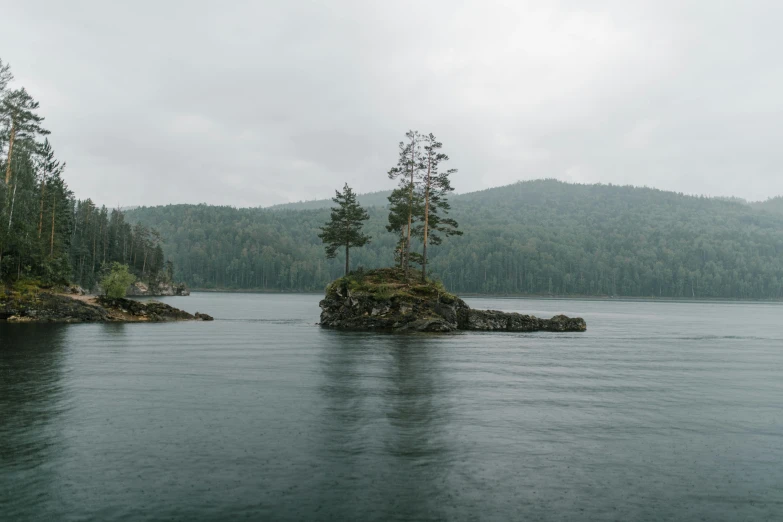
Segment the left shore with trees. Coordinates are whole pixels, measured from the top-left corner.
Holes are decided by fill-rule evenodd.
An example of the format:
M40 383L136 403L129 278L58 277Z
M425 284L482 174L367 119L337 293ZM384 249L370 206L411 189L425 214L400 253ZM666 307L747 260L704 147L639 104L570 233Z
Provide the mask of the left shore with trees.
M8 285L23 280L31 280L46 286L74 284L89 290L96 289L117 264L126 266L138 279L152 283L171 282L173 277L173 265L165 260L160 236L155 229L128 223L121 209L110 210L96 204L90 199L76 200L63 177L67 165L57 159L38 103L24 87L15 87L11 67L0 58L0 174L0 285Z

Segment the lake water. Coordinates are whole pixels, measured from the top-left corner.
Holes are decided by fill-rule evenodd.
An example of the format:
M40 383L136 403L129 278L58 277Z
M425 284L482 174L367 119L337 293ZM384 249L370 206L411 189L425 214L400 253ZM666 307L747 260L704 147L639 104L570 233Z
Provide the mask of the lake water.
M615 301L468 299L470 306L551 316L559 312L586 317L589 331L581 334L464 333L447 335L380 335L326 331L318 328L318 295L195 294L190 297L161 299L180 308L214 314L215 322L155 324L0 325L0 520L47 520L623 520L783 520L783 306L774 304L661 303Z

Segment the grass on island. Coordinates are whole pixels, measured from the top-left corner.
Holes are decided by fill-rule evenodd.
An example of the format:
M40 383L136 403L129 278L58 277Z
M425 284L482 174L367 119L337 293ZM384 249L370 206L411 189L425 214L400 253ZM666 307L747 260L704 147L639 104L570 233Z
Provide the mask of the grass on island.
M421 271L410 268L407 279L402 268L382 268L370 270L357 269L348 275L338 279L327 285L326 290L327 294L340 288L349 290L353 294L363 294L371 296L375 301L387 301L393 298L438 298L452 301L457 298L446 290L442 282L428 278L423 284L421 278Z

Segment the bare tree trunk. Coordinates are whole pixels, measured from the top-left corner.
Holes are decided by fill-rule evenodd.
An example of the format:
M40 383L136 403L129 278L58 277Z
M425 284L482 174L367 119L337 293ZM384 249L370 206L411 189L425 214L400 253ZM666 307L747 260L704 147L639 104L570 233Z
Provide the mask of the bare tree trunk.
M346 244L346 250L345 269L345 275L347 276L349 272L349 244Z
M40 200L40 211L39 216L38 235L38 239L41 240L42 230L43 214L46 183L45 179L42 183L42 188Z
M50 243L50 257L53 257L53 249L55 229L55 218L56 200L56 196L53 196L52 220L51 230Z
M17 182L14 186L10 210L9 221L8 226L8 230L10 233L10 227L11 227L14 208L16 191L18 184Z
M9 142L9 149L7 157L7 163L5 177L5 183L7 187L10 183L11 175L11 162L16 132L15 120L12 120L12 125Z

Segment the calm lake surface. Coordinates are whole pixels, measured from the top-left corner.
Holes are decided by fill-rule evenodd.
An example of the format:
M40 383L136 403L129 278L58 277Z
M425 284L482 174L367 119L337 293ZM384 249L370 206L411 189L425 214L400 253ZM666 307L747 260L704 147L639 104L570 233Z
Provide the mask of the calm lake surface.
M470 306L550 316L559 312L586 317L586 334L465 333L448 335L380 335L327 331L317 328L319 295L198 294L160 299L185 310L208 312L217 318L211 323L60 325L0 325L0 520L49 520L661 520L783 520L783 305L769 304L668 303L614 301L467 299Z

